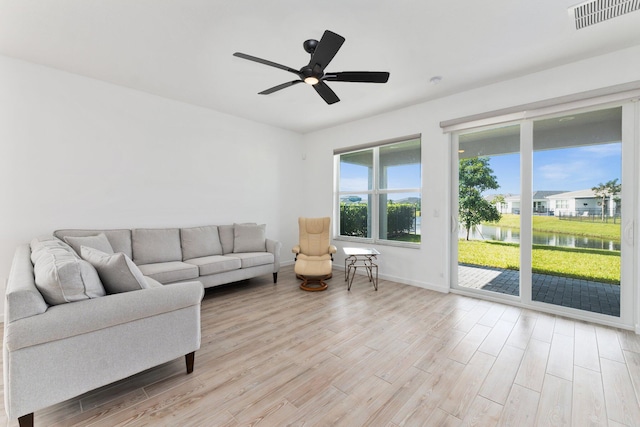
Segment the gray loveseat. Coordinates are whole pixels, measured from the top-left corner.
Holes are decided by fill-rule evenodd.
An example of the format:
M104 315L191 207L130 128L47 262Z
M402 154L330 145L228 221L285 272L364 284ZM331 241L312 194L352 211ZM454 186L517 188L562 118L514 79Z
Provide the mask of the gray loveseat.
M18 418L21 426L33 425L33 412L185 355L188 373L193 370L194 352L200 348L200 307L205 287L236 281L269 273L277 280L280 243L264 238L264 226L216 226L176 229L92 230L57 230L54 237L41 238L17 247L6 289L3 357L4 367L5 408L10 419Z

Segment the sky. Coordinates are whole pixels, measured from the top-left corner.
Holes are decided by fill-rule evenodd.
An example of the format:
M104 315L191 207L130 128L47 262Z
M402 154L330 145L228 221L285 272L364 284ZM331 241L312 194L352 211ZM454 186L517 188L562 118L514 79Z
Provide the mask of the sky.
M533 152L533 191L549 191L553 190L570 191L589 189L597 185L617 178L621 183L621 143L606 144L540 151ZM509 194L520 194L520 175L519 154L511 154L490 157L490 165L501 187L497 190L492 190L491 193Z
M394 189L420 188L421 182L420 164L409 164L405 165L388 168L387 184L387 188ZM368 168L347 163L341 163L340 176L340 191L361 190L367 190L368 184Z
M621 143L604 144L539 151L535 151L533 157L533 191L571 191L589 189L597 185L617 178L621 183ZM488 194L520 194L520 173L519 154L490 156L490 165L500 185L500 189L487 191ZM420 164L412 164L389 168L388 175L388 188L419 188L421 184ZM367 189L367 167L342 162L341 166L340 191L357 191ZM398 199L417 195L408 193L393 196Z

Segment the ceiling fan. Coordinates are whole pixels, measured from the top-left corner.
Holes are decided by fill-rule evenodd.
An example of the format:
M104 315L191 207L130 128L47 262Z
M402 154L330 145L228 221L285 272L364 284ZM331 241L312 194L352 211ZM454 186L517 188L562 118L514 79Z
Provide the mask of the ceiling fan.
M326 29L320 41L312 39L304 41L303 47L311 56L309 63L298 70L277 63L235 51L234 56L281 69L297 75L299 79L284 83L265 90L258 94L267 95L300 83L306 83L313 86L317 93L324 99L327 104L332 104L341 100L325 82L329 81L346 82L385 83L389 80L389 72L354 71L342 72L325 72L326 67L334 57L346 39Z

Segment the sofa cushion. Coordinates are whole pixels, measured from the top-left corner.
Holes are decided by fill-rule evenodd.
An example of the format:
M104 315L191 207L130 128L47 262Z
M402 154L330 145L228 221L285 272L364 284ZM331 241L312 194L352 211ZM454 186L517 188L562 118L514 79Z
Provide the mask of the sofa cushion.
M65 251L60 248L55 248L51 250L42 250L34 266L35 284L45 300L50 305L54 305L100 297L105 295L105 290L94 267L71 252Z
M256 252L261 252L266 251L266 224L259 225L251 224L234 224L234 242L233 253Z
M155 263L151 264L139 265L139 267L145 276L148 276L162 283L169 283L183 280L196 279L199 275L199 270L197 266L178 261L172 261L174 262Z
M240 269L242 267L240 259L236 257L215 255L217 256L211 256L191 259L184 262L198 266L200 276L202 276Z
M222 248L219 237L218 226L201 226L203 227L181 228L180 233L183 260L212 256L213 255L222 255Z
M232 253L234 248L234 225L221 225L223 226L218 226L219 236L223 251L223 255L224 254Z
M102 252L113 255L114 251L108 239L104 233L100 233L93 236L65 236L64 241L71 246L76 253L80 254L81 250L81 246L84 246L96 249Z
M176 228L168 229L132 229L132 236L133 260L137 265L168 262L175 261L182 261L182 253L180 243L180 231Z
M113 252L123 252L131 259L133 259L131 236L131 230L127 229L60 229L62 230L57 230L53 233L57 238L62 239L67 236L94 236L100 233L104 233L113 249Z
M85 246L81 246L81 256L95 267L107 293L111 294L146 289L150 287L139 268L123 253L108 254L99 250Z
M248 268L261 265L272 264L274 263L274 254L267 252L249 252L245 253L236 253L226 256L232 258L240 258L242 268Z

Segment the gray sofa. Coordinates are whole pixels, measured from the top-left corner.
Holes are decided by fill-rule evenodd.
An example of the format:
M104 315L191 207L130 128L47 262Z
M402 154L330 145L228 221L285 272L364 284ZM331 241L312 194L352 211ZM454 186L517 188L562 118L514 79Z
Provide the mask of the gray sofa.
M280 265L280 255L281 243L265 237L265 226L253 224L235 224L231 225L213 225L185 228L99 230L88 230L68 229L55 231L54 236L63 240L70 237L89 236L104 232L115 252L123 252L137 265L144 274L164 284L198 280L206 287L210 287L239 281L271 273L275 284Z
M85 230L58 230L52 235L17 247L6 289L4 335L4 369L5 409L10 419L18 418L21 426L33 425L34 412L185 355L188 374L193 370L195 351L201 347L200 306L205 287L272 273L275 282L279 265L280 243L263 238L264 227L216 226L181 229Z

